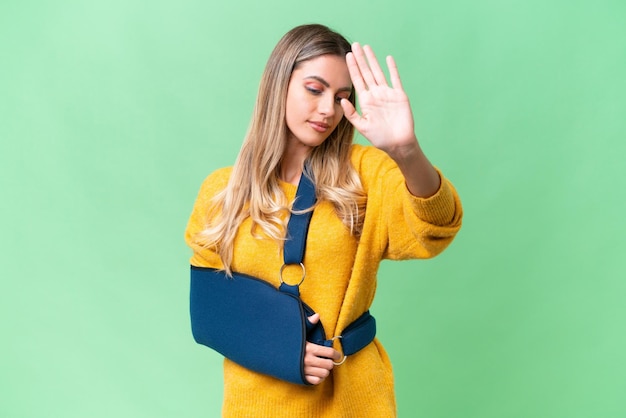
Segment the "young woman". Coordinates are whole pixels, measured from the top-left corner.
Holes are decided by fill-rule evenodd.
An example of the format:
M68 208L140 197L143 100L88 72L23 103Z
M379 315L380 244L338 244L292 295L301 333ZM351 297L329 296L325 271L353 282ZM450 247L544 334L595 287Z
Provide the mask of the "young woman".
M305 161L311 169L318 199L310 225L305 252L306 279L300 287L301 298L318 313L310 321L322 321L327 334L338 335L371 306L375 293L377 268L382 259L431 258L447 248L461 226L462 208L453 186L426 158L415 135L412 112L393 58L387 58L391 84L387 80L372 50L357 43L350 45L342 36L322 25L303 25L290 30L276 45L263 74L251 124L234 167L214 171L203 183L186 230L186 241L193 251L191 265L253 275L278 287L286 223ZM388 357L377 339L337 366L343 354L333 348L307 342L304 366L306 377L311 386L297 385L250 371L225 358L224 365L224 417L392 417L396 415L392 370ZM372 146L353 145L354 127L371 142ZM301 272L298 268L287 281L298 282ZM359 99L360 115L355 109L355 92Z

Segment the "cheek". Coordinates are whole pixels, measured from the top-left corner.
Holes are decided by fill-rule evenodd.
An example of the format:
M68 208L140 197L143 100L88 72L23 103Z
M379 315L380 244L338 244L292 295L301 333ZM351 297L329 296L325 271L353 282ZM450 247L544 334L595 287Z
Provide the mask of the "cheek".
M311 100L305 95L301 93L297 92L293 92L287 97L286 106L286 113L293 116L300 115L305 115L313 111L314 111L315 107Z
M295 122L296 119L298 119L301 112L300 99L293 94L289 94L286 101L285 117L287 122Z
M342 109L341 105L337 105L335 111L336 121L337 126L344 118L345 117L343 107Z

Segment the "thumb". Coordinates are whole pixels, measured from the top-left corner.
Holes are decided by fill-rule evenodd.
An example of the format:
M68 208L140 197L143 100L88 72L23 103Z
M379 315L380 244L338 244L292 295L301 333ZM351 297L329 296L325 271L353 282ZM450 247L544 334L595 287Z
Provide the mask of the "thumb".
M320 317L319 313L316 313L308 317L308 319L311 324L315 324L318 322L319 322Z
M344 115L348 121L356 127L360 120L361 119L354 106L350 101L346 99L342 99L340 103L344 112Z

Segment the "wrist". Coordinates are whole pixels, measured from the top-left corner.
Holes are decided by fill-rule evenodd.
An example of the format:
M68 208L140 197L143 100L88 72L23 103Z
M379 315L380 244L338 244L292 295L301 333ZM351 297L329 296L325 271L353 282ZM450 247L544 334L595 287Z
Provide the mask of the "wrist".
M408 140L405 144L396 146L385 151L400 167L407 165L412 165L415 161L425 157L417 141L415 135L412 139Z
M415 137L413 142L404 146L397 147L388 154L397 164L404 177L407 188L412 195L424 198L431 196L439 189L441 180L439 175L426 156L419 145Z

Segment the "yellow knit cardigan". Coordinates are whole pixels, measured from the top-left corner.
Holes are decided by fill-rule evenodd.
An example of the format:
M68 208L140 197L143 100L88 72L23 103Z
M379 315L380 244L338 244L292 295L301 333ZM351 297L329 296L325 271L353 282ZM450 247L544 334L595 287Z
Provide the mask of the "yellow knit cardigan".
M462 211L460 200L451 183L442 176L441 186L435 195L425 199L412 196L406 188L402 174L395 163L383 152L372 147L353 145L351 155L352 164L360 175L367 198L366 216L360 240L355 239L335 214L331 204L323 201L316 207L310 225L305 256L306 278L300 288L302 299L320 315L328 336L339 335L344 328L370 308L375 294L377 270L381 259L396 260L433 257L445 249L461 227ZM367 417L383 418L397 416L392 369L386 353L379 341L375 341L332 370L331 374L322 384L315 386L296 385L250 371L225 358L224 365L224 390L223 417L326 417L330 418ZM249 218L239 228L234 244L233 271L259 277L278 287L279 281L278 271L283 263L282 254L275 242L251 237ZM231 168L216 170L203 182L186 230L186 243L194 250L190 262L194 266L222 268L218 255L194 243L194 235L205 227L207 206L211 198L226 186ZM289 202L294 199L296 186L283 182L281 186ZM285 280L298 282L298 268L293 277Z

